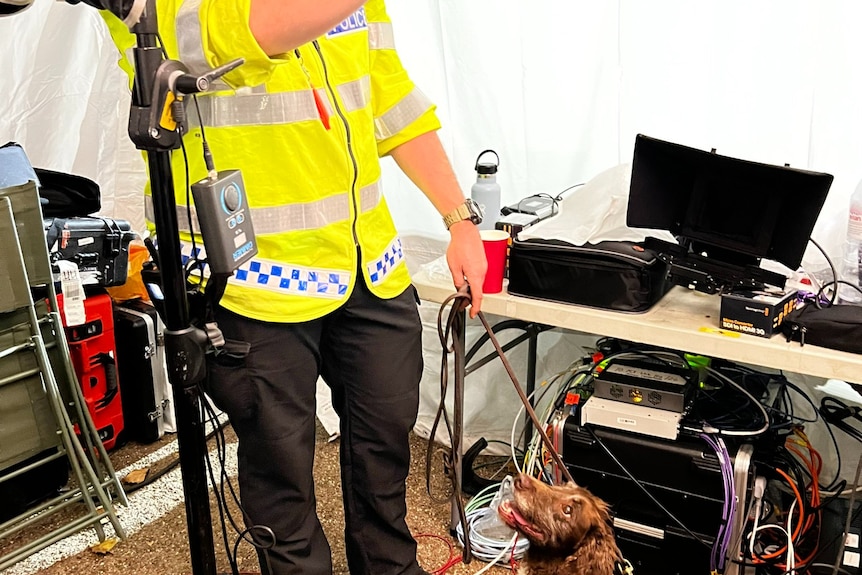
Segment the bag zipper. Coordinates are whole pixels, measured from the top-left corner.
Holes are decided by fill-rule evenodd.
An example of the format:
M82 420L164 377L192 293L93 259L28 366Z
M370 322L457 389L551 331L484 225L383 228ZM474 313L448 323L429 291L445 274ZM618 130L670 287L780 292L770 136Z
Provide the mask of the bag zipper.
M648 260L643 259L636 256L629 255L615 251L606 249L560 244L532 244L523 242L514 243L515 249L538 250L546 251L551 249L587 255L608 256L612 259L629 261L644 266L649 266L655 263L657 258L653 257Z

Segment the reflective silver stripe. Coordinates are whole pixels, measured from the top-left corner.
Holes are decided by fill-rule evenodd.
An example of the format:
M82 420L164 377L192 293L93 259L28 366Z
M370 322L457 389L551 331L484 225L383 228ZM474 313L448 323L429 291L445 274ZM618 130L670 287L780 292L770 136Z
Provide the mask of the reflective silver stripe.
M126 49L125 53L125 57L128 62L134 70L135 65L135 61L134 57L135 51L135 45Z
M395 49L394 34L392 24L388 22L372 22L368 24L369 44L370 49L374 50Z
M432 107L432 102L417 88L415 88L394 106L380 117L375 119L375 135L378 141L383 140L397 134L417 119Z
M201 0L185 0L176 17L175 29L180 60L187 66L190 72L200 75L211 69L204 53L199 12ZM228 89L230 88L223 80L216 80L210 83L210 90L214 91Z
M346 296L352 279L352 273L348 271L307 267L255 257L241 266L228 281L229 284L279 293L329 299L337 299ZM206 252L203 246L197 245L194 252L189 242L181 242L181 252L184 265L194 253L196 258L202 260L206 259ZM203 265L203 273L206 278L210 275L208 266Z
M251 213L252 223L257 233L269 234L287 231L318 229L330 223L346 220L350 217L348 194L340 194L317 201L305 204L292 204L275 208L253 209ZM257 232L258 221L260 221L261 231Z
M379 258L367 264L367 268L372 285L379 285L405 260L401 239L396 237Z
M365 76L352 82L348 82L337 87L337 90L347 112L363 109L369 105L371 88L370 83L370 76Z
M350 218L349 205L349 195L344 193L313 202L272 207L251 209L250 215L255 234L261 235L322 228L329 224ZM375 182L360 189L360 204L362 212L367 212L378 205L381 197L379 183ZM188 212L185 205L176 205L178 229L183 232L189 232ZM151 196L145 196L145 216L148 221L154 221L154 210ZM195 207L191 205L192 226L196 232L201 232Z
M201 5L201 0L185 0L182 5L176 17L175 29L179 53L179 59L188 67L190 71L199 74L207 71L209 67L203 51L203 42L199 17L198 13Z
M185 232L189 233L189 216L185 205L176 205L176 214L179 230ZM144 199L145 220L150 223L155 221L153 201L151 196L147 195ZM193 228L196 232L200 232L200 227L196 212L196 208L192 204L191 209L191 216Z
M230 95L198 97L203 125L207 127L220 127L250 125L278 125L320 119L312 89L283 92L269 94L265 93L241 92ZM331 117L332 109L324 89L318 89L318 95ZM199 125L195 113L189 115L193 126Z
M381 192L379 182L374 183L360 189L360 208L363 213L375 208L380 202L381 196Z

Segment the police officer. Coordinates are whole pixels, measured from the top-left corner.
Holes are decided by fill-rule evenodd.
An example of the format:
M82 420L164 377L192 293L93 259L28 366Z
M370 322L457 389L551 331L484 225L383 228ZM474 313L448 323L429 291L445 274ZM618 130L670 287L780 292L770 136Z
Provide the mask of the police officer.
M452 237L446 254L456 288L468 280L472 288L472 315L479 311L486 264L478 230L479 214L461 191L435 130L439 128L434 106L410 80L395 50L392 26L382 0L158 0L157 5L162 41L169 57L179 59L196 73L242 57L246 63L226 75L216 93L200 96L200 119L190 110L192 127L185 138L189 150L200 149L201 123L217 164L242 170L260 252L231 278L216 317L226 339L248 342L252 349L243 362L213 361L209 366L208 393L228 415L238 436L239 480L243 508L249 524L269 527L277 537L274 547L260 552L263 573L316 575L332 573L330 550L317 516L312 472L315 436L315 385L320 374L329 385L341 423L341 469L348 565L353 575L419 574L415 542L406 526L405 482L409 465L408 434L416 420L422 361L417 299L404 262L404 252L381 190L379 157L389 155L436 207ZM179 223L187 222L185 203L185 168L181 154L173 154ZM135 42L123 24L109 18L114 37L123 52ZM200 154L188 154L192 182L207 176Z

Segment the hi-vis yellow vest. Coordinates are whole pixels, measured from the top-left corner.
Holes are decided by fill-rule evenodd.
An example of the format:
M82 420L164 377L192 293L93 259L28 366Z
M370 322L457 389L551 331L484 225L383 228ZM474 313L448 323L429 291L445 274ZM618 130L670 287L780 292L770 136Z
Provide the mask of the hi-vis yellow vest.
M382 0L369 0L363 7L322 37L287 54L271 58L261 51L248 28L249 0L157 0L160 33L169 57L180 61L197 73L243 57L246 63L225 76L214 93L198 97L200 120L190 97L186 100L190 129L185 138L191 183L207 175L201 152L200 122L204 128L218 170L241 169L260 252L231 277L221 305L245 316L265 321L294 322L318 318L338 308L354 289L358 269L373 293L382 298L395 297L410 285L403 250L381 191L379 158L413 137L440 128L433 106L408 78L394 48L393 31ZM174 184L185 257L190 255L184 159L180 151L173 152ZM105 15L115 41L128 58L136 39L113 16ZM147 190L147 220L152 222L152 201Z

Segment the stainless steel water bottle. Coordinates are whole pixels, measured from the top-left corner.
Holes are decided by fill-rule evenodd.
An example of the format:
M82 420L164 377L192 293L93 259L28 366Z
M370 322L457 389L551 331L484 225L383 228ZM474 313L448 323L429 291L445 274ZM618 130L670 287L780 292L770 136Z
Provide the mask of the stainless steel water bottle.
M471 188L471 198L481 207L484 214L482 223L478 226L480 230L493 229L500 217L501 203L501 189L496 179L499 163L499 155L491 149L481 152L477 158L475 168L478 178ZM486 153L492 153L496 159L493 163L479 162Z

